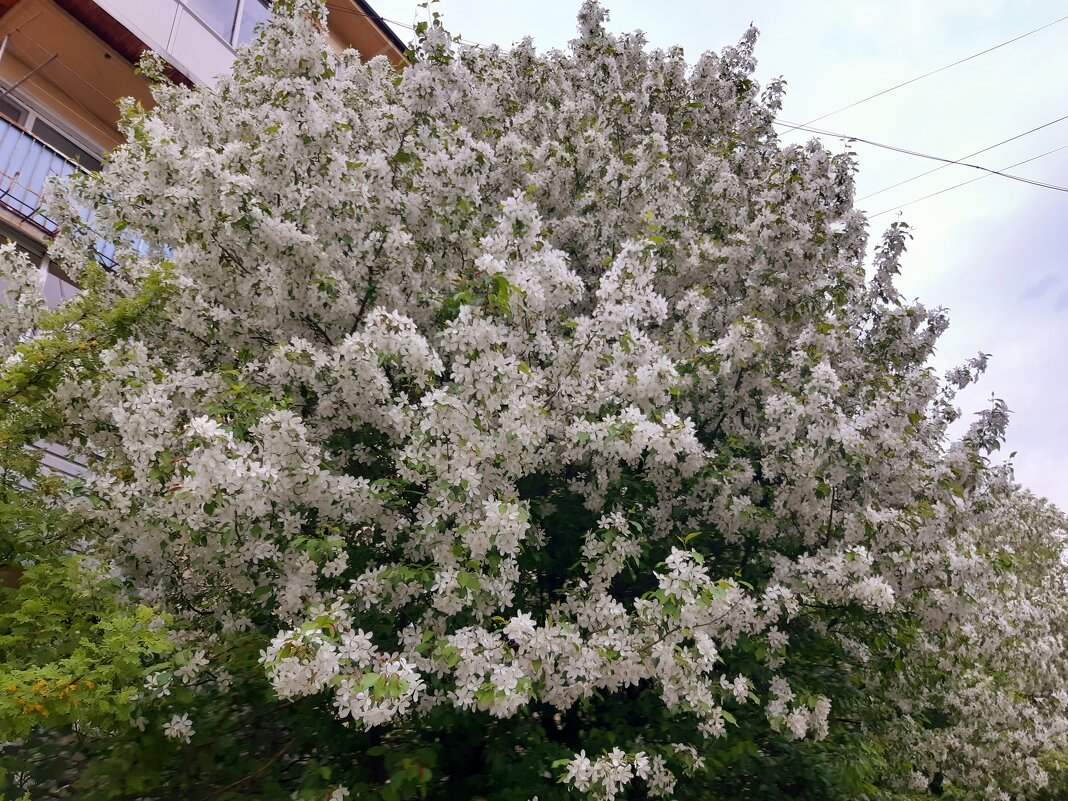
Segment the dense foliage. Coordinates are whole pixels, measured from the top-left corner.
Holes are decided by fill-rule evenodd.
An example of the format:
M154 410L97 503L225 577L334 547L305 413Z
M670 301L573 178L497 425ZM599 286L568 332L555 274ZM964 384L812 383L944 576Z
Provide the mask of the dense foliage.
M771 125L784 89L752 81L754 35L688 68L680 51L647 51L640 35L608 35L600 7L587 2L569 52L459 48L435 21L425 24L408 70L329 51L321 36L321 4L291 2L214 90L160 85L155 110L127 109L127 144L53 205L67 226L51 252L88 290L54 318L33 301L29 267L8 252L6 317L4 545L14 578L0 614L1 721L12 797L100 799L531 799L664 797L682 799L1020 798L1042 787L1066 742L1064 518L989 464L1008 417L999 401L953 442L954 393L982 373L984 356L940 379L928 364L946 316L903 299L893 286L908 229L892 225L866 274L866 219L853 206L853 160L818 145L781 147ZM43 440L70 448L88 468L70 483L40 473L24 446ZM93 259L102 230L118 241L118 267L105 275Z

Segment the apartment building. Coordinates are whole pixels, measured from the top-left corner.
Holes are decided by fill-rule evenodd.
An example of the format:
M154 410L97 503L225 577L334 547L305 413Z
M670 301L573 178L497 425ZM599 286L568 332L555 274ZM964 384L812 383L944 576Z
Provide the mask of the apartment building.
M144 50L153 50L167 59L171 79L195 85L210 85L230 67L236 48L253 37L256 26L270 18L269 0L0 0L0 241L14 240L40 263L49 303L57 303L76 290L64 280L62 269L48 263L44 249L56 226L41 211L42 195L48 177L99 168L104 153L119 144L117 99L131 96L150 106L149 84L133 69ZM327 0L329 39L336 48L355 47L366 60L383 54L398 66L403 64L405 46L364 0Z
M150 49L166 58L171 79L194 85L210 85L229 68L238 47L252 38L256 26L270 18L269 0L0 0L0 242L13 240L40 265L47 299L54 306L77 291L66 279L61 267L49 262L45 248L58 226L41 211L46 182L52 176L99 169L104 153L122 142L118 129L118 98L133 97L150 107L149 83L134 70L142 53ZM404 64L405 46L364 0L328 0L328 38L335 48L355 47L366 60L382 54L399 67ZM42 443L46 468L71 475L79 470L61 449Z

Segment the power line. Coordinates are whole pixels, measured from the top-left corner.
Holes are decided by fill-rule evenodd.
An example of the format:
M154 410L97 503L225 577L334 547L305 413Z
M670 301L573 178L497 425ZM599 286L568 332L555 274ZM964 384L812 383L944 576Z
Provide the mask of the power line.
M68 111L93 126L96 130L105 133L105 141L112 142L117 134L116 128L105 125L92 110L72 94L65 93L78 106L88 114L87 116L69 104L59 95L46 85L42 84L36 77L32 77L30 81L48 94L49 100L62 106ZM115 99L103 94L64 62L58 53L53 53L49 63L53 63L61 67L106 100L110 106L115 107ZM45 54L50 52L22 31L17 29L12 33L16 33L26 39Z
M9 87L5 88L0 91L0 101L24 83L32 78L40 71L58 58L58 54L54 54L45 61L35 66L24 76Z
M961 161L991 150L1045 128L1068 119L1068 114L1056 119L976 151L960 157ZM858 199L858 202L865 200L944 169L952 165L944 164L934 168L873 192Z
M947 165L957 165L979 170L989 174L994 174L1014 180L1058 191L1068 192L1068 188L1007 173L1000 170L995 170L956 159L950 159L896 146L878 142L855 136L847 135L810 127L806 125L795 124L783 121L776 121L777 124L796 130L802 130L813 133L838 138L843 140L860 142L891 151L922 158L942 162Z
M864 197L870 197L952 165L962 166L983 171L984 175L871 216L877 216L992 175L996 175L1028 184L1068 193L1068 188L964 162L963 159L982 153L1056 123L1068 119L1067 115L957 159L949 159L862 138L809 127L812 122L816 122L925 78L956 66L1025 38L1068 19L1068 14L1051 22L986 49L903 82L861 99L802 124L796 124L778 120L776 124L789 128L863 143L908 155L943 162L941 166ZM415 32L417 27L391 19L369 14L353 9L326 3L328 9L379 20ZM1067 145L1009 166L1006 170L1024 164L1068 147ZM464 43L479 48L486 46L469 40L459 39Z
M916 203L989 177L989 175L983 175L923 196L868 216L869 220L900 209ZM1011 169L1063 150L1068 149L1068 145L1064 145L1015 163L1002 169ZM994 174L1004 174L997 171L989 171Z
M114 106L116 102L114 98L100 91L98 87L83 77L60 59L56 62L80 82L106 101L110 105ZM17 29L13 32L27 40L45 54L49 53L50 51L22 30Z
M837 114L933 75L949 69L996 50L1025 38L1068 19L1067 15L1025 33L951 63L912 78L848 104L842 107L805 122L804 125L809 125Z

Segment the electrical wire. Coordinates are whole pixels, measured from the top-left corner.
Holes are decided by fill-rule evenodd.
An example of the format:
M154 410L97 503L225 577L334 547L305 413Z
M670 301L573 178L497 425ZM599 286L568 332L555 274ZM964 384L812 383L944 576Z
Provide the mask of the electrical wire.
M989 175L983 175L972 179L914 199L907 202L867 216L869 220L936 196L989 177ZM1068 145L1063 145L1058 147L1008 166L1002 169L1011 169L1034 161L1057 152L1068 149ZM998 171L988 171L993 174L1004 174ZM1020 180L1027 180L1016 177Z
M780 120L775 122L791 130L801 130L851 141L855 141L913 156L943 162L942 166L901 182L897 186L952 165L963 166L980 170L987 174L979 178L987 177L992 174L1032 185L1068 193L1068 188L1007 173L1001 170L994 170L979 165L967 163L962 160L979 154L1064 120L1067 116L1055 120L958 159L949 159L853 136L849 136L809 127L811 122L815 122L947 69L1003 47L1068 19L1067 15L1047 24L982 51L914 78L862 99L803 124L795 124ZM373 16L357 10L326 3L328 9L354 14L368 18ZM910 204L975 181L980 179L974 179L909 202L903 205ZM388 18L378 17L381 21L414 31L415 27ZM1048 152L1003 169L1009 169L1042 157L1056 151ZM461 42L480 48L485 46L467 39ZM877 194L895 187L888 187L873 194ZM884 214L895 209L890 209L879 214Z
M808 125L825 119L896 90L994 51L1060 23L1068 19L1067 15L1020 35L951 63L912 78L853 102L827 113L807 121L802 125Z
M94 92L103 99L111 106L115 106L115 98L110 97L99 90L99 88L87 80L75 70L63 62L62 57L56 62L80 82ZM22 30L17 29L12 32L24 38L39 49L43 53L48 54L50 51Z
M873 146L908 155L941 162L947 165L957 165L979 170L989 174L997 175L1014 180L1062 192L1068 192L1068 187L1066 187L1013 175L1000 170L996 170L970 163L957 159L950 159L896 146L878 142L860 137L833 132L804 125L791 123L777 120L776 123L794 130L802 130L820 135L829 136L847 141L861 142Z
M991 150L1045 128L1068 119L1068 114L1033 128L976 151L960 157L960 161ZM951 166L950 164L944 164L868 194L856 200L858 202L865 200L916 180Z
M1068 19L1066 15L1051 22L998 44L865 97L801 124L777 120L776 123L792 130L801 130L851 141L856 141L908 155L943 162L941 166L866 196L870 197L950 166L955 165L980 170L986 174L869 216L871 219L988 177L996 175L1024 183L1067 193L1068 188L1003 172L1068 148L1068 144L997 170L962 161L1067 119L1067 115L957 159L949 159L858 137L844 135L808 127L812 124L916 82L994 51L1039 32ZM379 20L414 32L416 27L392 19L364 13L356 9L326 3L328 9ZM460 38L462 43L478 48L486 48L482 44Z
M64 92L81 110L72 106L56 93L50 83L41 80L36 76L32 76L28 82L46 94L50 102L61 106L68 112L104 134L104 141L109 142L108 147L114 146L117 134L117 129L106 127L93 111L71 94ZM75 71L65 64L56 52L52 58L52 63L60 66L69 72L76 75ZM29 53L16 52L14 57L29 61ZM36 42L26 37L31 43L40 48ZM100 147L99 143L95 142L93 147ZM20 31L16 31L22 36L27 36ZM116 101L110 100L113 106ZM93 137L85 137L92 141ZM41 75L45 74L42 69Z

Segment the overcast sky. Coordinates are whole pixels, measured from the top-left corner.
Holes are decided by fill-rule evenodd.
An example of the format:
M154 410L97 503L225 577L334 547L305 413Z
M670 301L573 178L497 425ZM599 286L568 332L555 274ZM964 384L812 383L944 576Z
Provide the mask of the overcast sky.
M981 350L993 355L986 379L960 397L967 412L974 412L993 394L1005 400L1014 413L1005 455L1012 451L1019 481L1068 510L1068 271L1068 194L994 177L901 208L902 218L915 228L900 285L907 296L950 308L952 323L935 361L944 370ZM805 122L891 86L999 44L1065 16L1068 6L1054 0L884 0L875 3L862 0L757 0L747 3L718 0L606 0L612 31L644 30L652 46L683 45L691 61L702 52L736 42L751 21L760 29L758 80L783 76L789 85L782 118ZM958 158L1068 114L1068 25L1066 21L817 123L817 127L949 158ZM532 4L489 0L440 0L447 29L475 42L508 45L530 34L541 49L562 47L573 37L579 0L541 0ZM859 198L939 165L858 143L850 146L860 154ZM969 160L997 170L1068 144L1068 119ZM858 203L872 215L981 175L977 171L954 166ZM1068 148L1011 170L1018 175L1068 187ZM371 0L382 17L412 24L415 0ZM872 219L873 236L896 218L896 211ZM821 137L835 151L845 146L836 139ZM406 42L412 32L397 27Z

